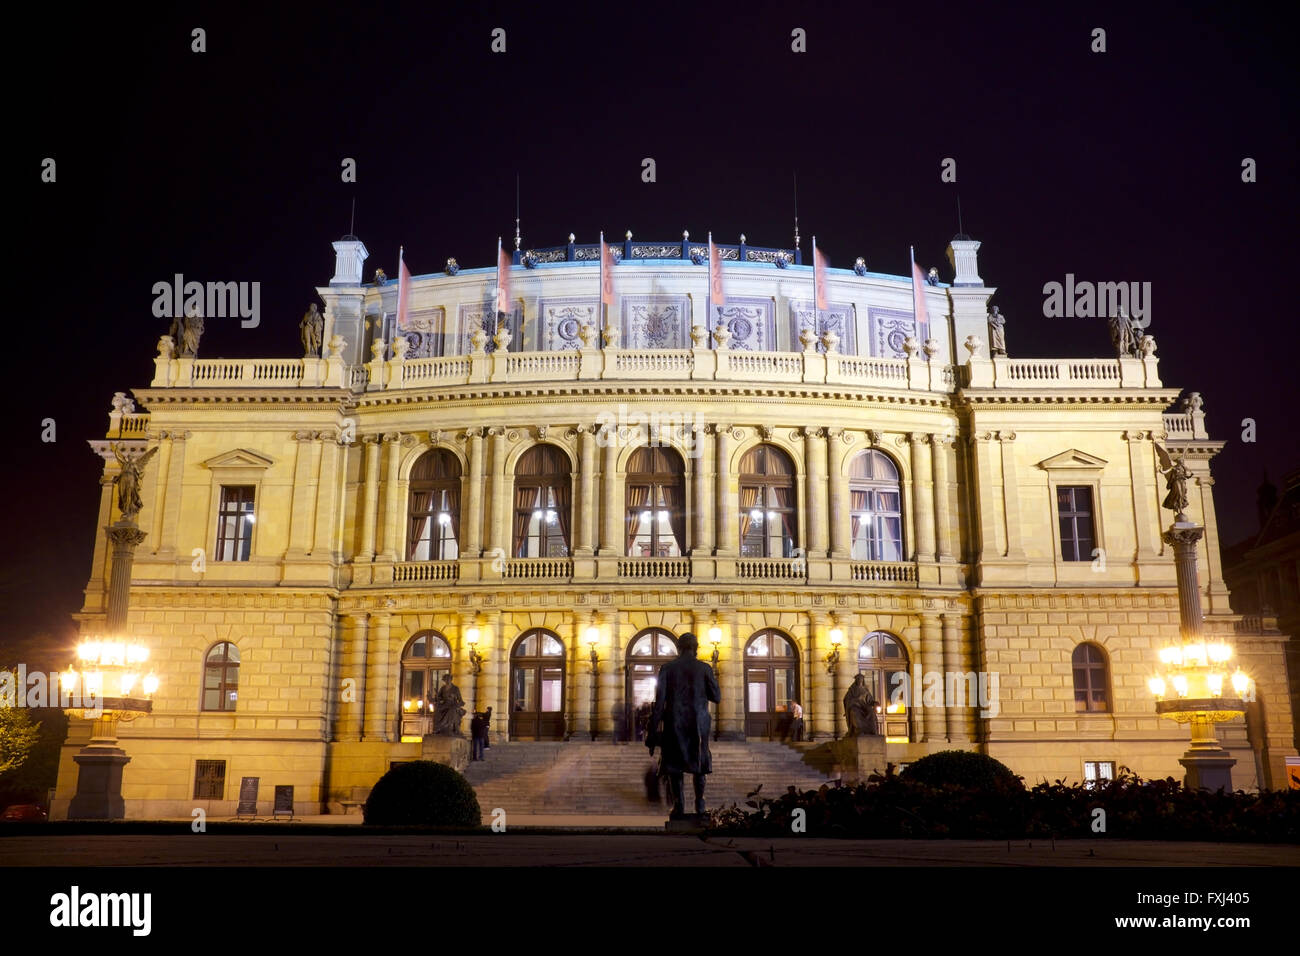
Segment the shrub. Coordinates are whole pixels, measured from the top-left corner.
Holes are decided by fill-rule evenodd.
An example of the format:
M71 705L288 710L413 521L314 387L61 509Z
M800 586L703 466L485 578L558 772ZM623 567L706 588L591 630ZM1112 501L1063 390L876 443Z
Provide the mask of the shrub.
M481 810L473 789L464 776L450 767L430 761L416 761L396 766L381 777L372 789L363 809L364 823L368 825L416 825L472 828L481 825Z
M1006 766L992 757L976 752L960 750L948 750L931 754L909 765L901 774L902 779L935 787L950 785L973 789L996 790L1009 787L1023 791L1023 785L1018 777Z

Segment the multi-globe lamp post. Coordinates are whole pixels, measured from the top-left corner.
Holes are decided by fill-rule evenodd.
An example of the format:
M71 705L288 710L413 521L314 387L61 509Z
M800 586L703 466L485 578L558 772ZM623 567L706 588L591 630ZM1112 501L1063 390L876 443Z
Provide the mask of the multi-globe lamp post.
M1187 506L1185 482L1190 475L1182 461L1172 462L1165 453L1161 456L1170 490L1164 506L1176 512L1175 521L1162 539L1174 549L1180 616L1180 639L1158 649L1159 669L1148 681L1148 688L1156 699L1156 714L1190 727L1191 745L1179 761L1186 770L1184 785L1190 789L1231 790L1231 769L1236 762L1218 741L1213 725L1243 716L1246 708L1243 698L1248 692L1251 679L1239 668L1232 669L1233 648L1221 639L1207 640L1203 633L1203 618L1197 574L1196 548L1205 530L1186 518L1184 510Z

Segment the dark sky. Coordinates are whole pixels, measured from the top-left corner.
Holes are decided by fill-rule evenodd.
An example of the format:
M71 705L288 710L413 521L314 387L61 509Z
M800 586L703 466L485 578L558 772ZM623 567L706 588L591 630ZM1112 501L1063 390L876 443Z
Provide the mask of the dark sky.
M45 17L9 35L33 65L31 75L11 79L11 133L23 215L9 327L11 461L2 478L9 509L0 575L0 658L41 630L66 636L90 567L100 465L84 440L103 436L112 392L147 386L162 322L151 315L152 284L178 273L205 280L260 281L263 322L255 329L209 319L202 356L297 356L299 316L333 272L332 241L347 232L350 201L374 266L393 272L400 243L415 274L437 271L449 255L466 267L489 265L497 236L512 234L515 173L521 177L524 246L595 240L598 230L653 240L705 235L772 246L792 241L791 172L798 171L801 227L842 267L861 254L873 270L903 274L909 245L950 279L944 248L955 232L958 189L967 233L982 241L980 269L1005 314L1012 357L1112 355L1102 321L1042 317L1043 283L1065 278L1152 282L1152 318L1165 384L1201 391L1212 436L1229 441L1214 465L1221 534L1230 543L1255 531L1254 492L1265 467L1274 480L1298 465L1295 317L1276 283L1295 270L1297 223L1295 87L1290 37L1266 6L1143 4L1144 8L1002 4L817 5L813 14L790 4L564 4L301 7L212 5L140 14L96 8L54 25ZM940 182L942 158L957 159L957 185ZM342 158L358 160L358 183L341 183ZM57 183L38 181L45 156L57 159ZM1258 161L1258 183L1241 182L1242 158ZM207 30L207 53L190 52L192 28ZM507 53L490 52L490 31L507 30ZM1255 418L1258 442L1242 444L1240 421ZM657 183L640 181L642 158L657 160ZM1092 28L1106 29L1106 53L1090 53ZM56 419L57 442L41 443L41 420ZM791 52L793 28L806 30L807 53Z

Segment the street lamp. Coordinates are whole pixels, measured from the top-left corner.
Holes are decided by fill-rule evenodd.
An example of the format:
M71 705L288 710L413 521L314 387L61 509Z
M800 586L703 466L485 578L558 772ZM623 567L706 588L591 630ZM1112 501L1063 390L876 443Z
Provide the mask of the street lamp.
M80 769L77 791L69 807L69 819L120 819L124 817L124 802L120 792L123 767L130 759L117 744L117 725L119 721L129 721L152 713L152 698L159 685L158 677L146 667L150 651L145 645L114 638L89 637L77 647L75 664L61 674L60 682L64 696L72 705L64 709L70 716L94 721L91 740L74 758Z
M712 618L710 626L707 633L708 639L712 646L711 655L711 665L714 672L715 680L720 684L719 659L719 648L722 638L722 631L717 623L716 612ZM719 740L721 727L720 710L720 705L718 705L714 722L714 741Z
M833 732L833 739L838 740L839 734L838 716L835 711L839 700L838 681L840 654L844 639L843 630L836 624L831 629L828 636L831 644L831 650L825 658L829 672L832 677L832 704L831 708Z

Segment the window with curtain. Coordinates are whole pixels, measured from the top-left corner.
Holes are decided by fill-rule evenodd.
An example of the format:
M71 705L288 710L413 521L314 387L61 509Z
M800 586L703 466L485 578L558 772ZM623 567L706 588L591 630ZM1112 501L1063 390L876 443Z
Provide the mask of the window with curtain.
M515 469L513 540L514 557L567 557L570 552L570 532L572 483L569 460L562 450L552 445L542 444L529 449L519 460Z
M680 455L674 449L659 447L642 447L633 452L628 464L626 476L626 555L633 557L673 557L683 555L685 548L685 497L684 464Z
M446 450L433 449L421 456L411 472L408 516L407 561L453 560L458 557L459 521L459 505L461 478L460 464L456 457Z
M855 457L851 465L850 484L851 558L859 560L904 561L900 486L898 470L888 456L876 450L865 450Z
M797 545L798 535L797 511L795 505L795 468L792 460L783 450L771 445L758 445L743 455L739 471L740 549L742 557L790 557Z

